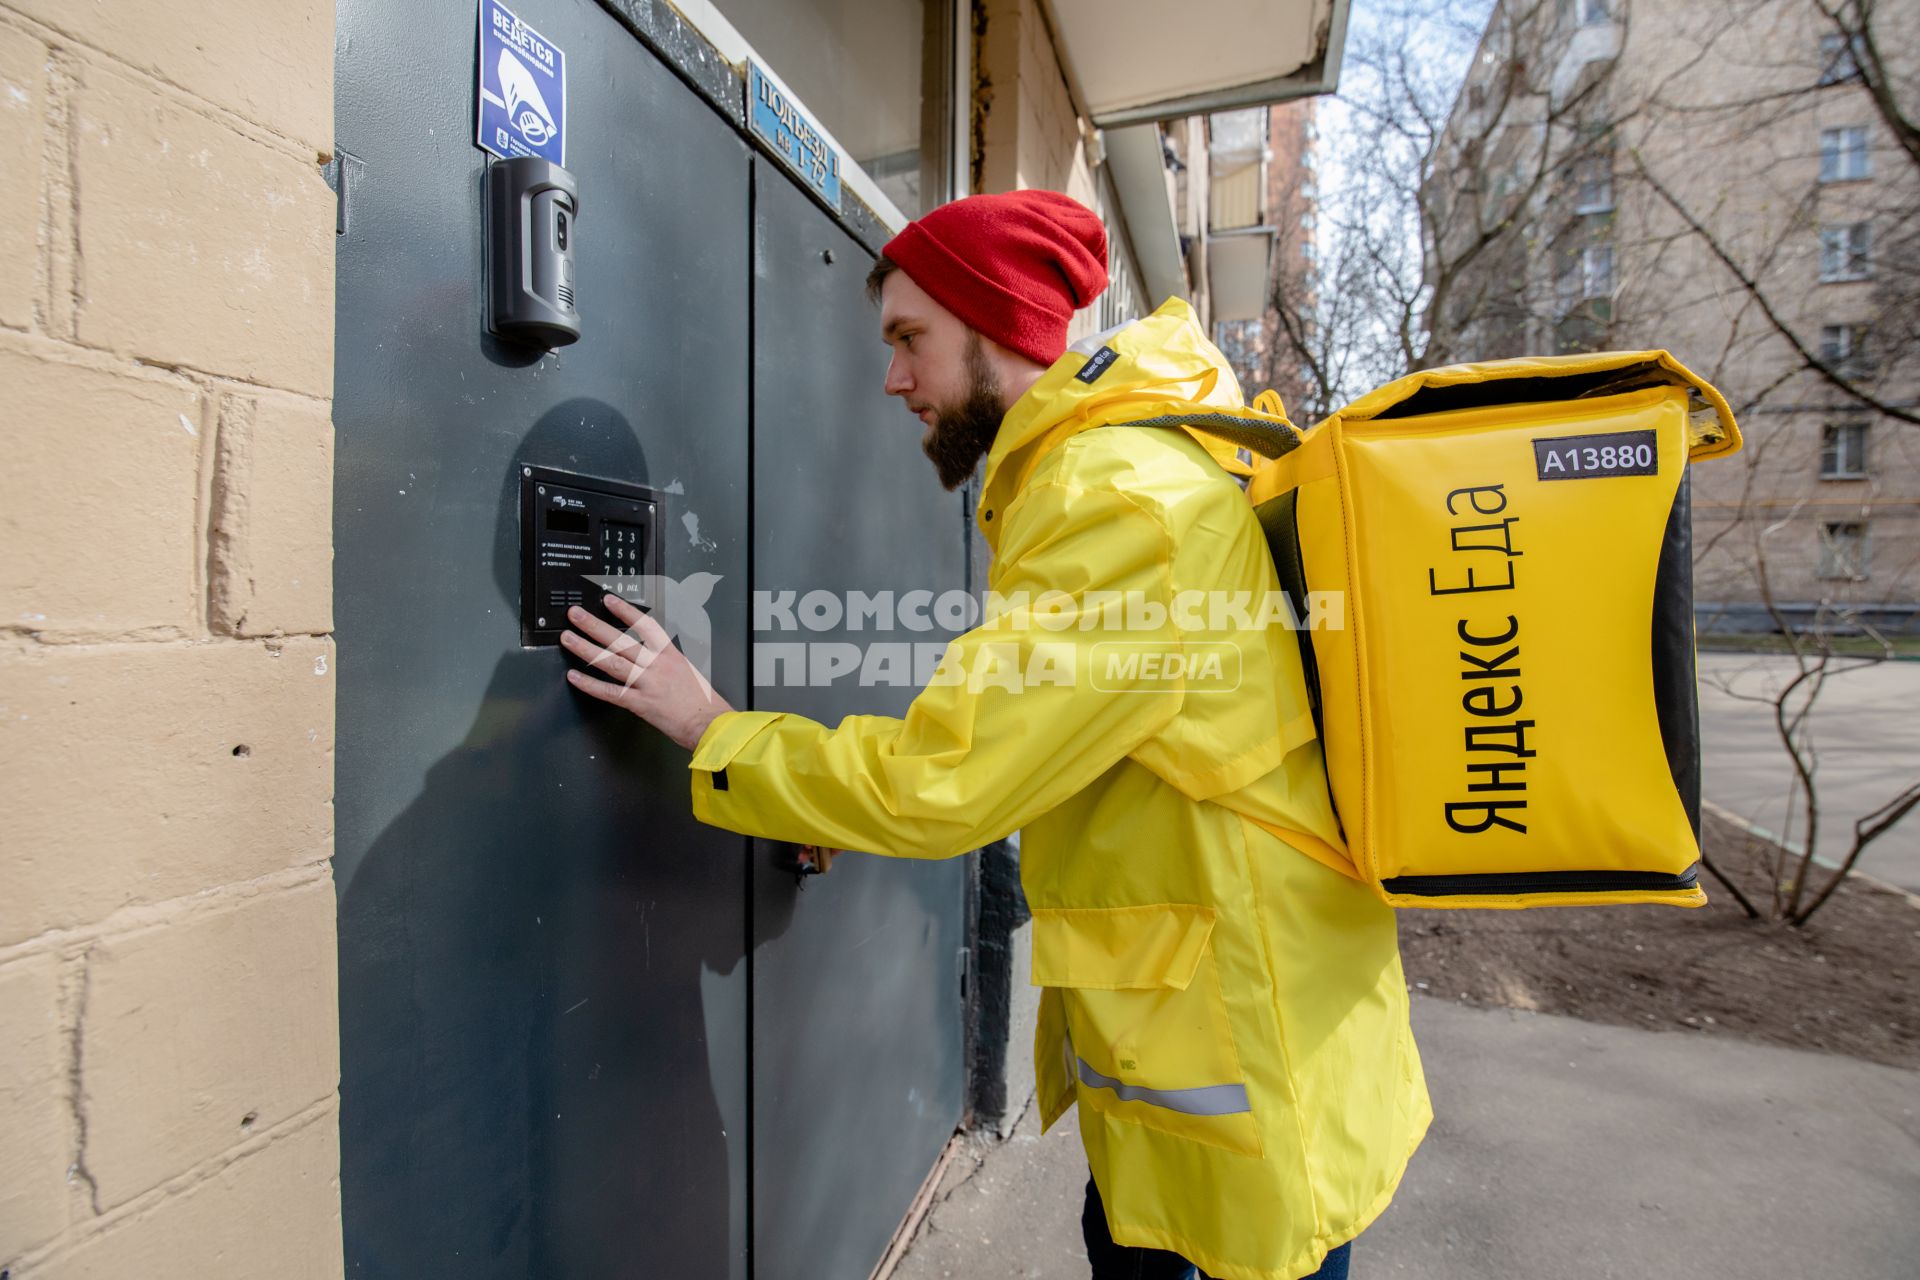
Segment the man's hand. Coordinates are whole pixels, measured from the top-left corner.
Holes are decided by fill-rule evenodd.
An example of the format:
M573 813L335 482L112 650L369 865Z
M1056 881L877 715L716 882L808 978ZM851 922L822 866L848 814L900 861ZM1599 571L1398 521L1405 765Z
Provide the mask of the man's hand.
M579 607L570 608L567 619L585 635L567 629L560 638L564 648L610 678L606 681L569 668L566 678L574 687L601 700L622 707L660 730L679 745L692 751L712 720L732 709L676 647L658 622L629 602L608 593L603 600L611 613L628 627L624 634Z

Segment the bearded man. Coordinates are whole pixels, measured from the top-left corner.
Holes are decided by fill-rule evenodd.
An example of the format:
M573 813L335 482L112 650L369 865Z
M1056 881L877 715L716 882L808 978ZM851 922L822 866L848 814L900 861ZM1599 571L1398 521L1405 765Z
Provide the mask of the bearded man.
M1026 191L962 199L926 214L887 243L868 280L891 356L884 385L924 424L923 447L950 490L986 463L976 520L994 554L989 586L1004 605L956 641L903 718L855 716L832 728L793 714L733 710L709 688L651 618L609 595L626 634L574 609L565 645L609 680L570 670L576 688L631 710L689 750L693 813L702 821L751 836L902 857L950 858L1022 829L1022 884L1032 912L1033 981L1044 988L1034 1050L1045 1126L1076 1104L1091 1171L1083 1223L1094 1277L1344 1278L1350 1243L1385 1207L1430 1119L1390 908L1347 874L1294 633L1186 605L1194 598L1272 599L1279 585L1262 529L1234 476L1234 450L1204 442L1202 427L1250 418L1231 372L1183 302L1067 349L1068 322L1107 286L1105 230L1093 212L1056 192Z

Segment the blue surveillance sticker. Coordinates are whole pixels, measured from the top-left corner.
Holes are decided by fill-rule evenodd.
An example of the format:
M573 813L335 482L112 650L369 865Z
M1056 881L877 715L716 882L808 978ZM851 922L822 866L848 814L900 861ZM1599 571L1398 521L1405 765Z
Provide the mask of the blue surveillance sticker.
M497 0L479 0L477 145L501 158L537 156L564 167L566 95L565 54Z

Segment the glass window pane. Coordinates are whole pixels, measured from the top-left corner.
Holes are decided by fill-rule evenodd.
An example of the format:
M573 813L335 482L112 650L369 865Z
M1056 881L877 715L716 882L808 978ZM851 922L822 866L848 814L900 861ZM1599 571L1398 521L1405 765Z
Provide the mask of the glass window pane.
M1828 226L1820 228L1820 278L1824 281L1868 279L1871 275L1870 226L1865 222L1836 226Z
M1859 422L1824 425L1822 429L1820 473L1823 478L1862 478L1867 472L1867 424Z
M1584 255L1585 293L1586 298L1597 298L1610 297L1613 291L1612 273L1613 269L1612 250L1605 245L1586 248Z
M1828 522L1821 525L1821 540L1818 576L1825 578L1857 579L1866 577L1866 528L1863 522Z
M1823 182L1865 179L1868 175L1868 156L1866 130L1860 126L1822 130L1821 135L1821 164L1820 177Z
M1850 80L1858 75L1858 65L1855 42L1835 31L1821 35L1820 42L1821 73L1818 84L1828 85Z

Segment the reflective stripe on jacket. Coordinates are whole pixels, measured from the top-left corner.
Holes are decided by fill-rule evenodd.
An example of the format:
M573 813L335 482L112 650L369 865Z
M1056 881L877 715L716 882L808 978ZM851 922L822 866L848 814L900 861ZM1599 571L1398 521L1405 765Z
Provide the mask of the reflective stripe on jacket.
M708 728L692 760L693 811L702 821L755 836L912 857L951 857L1023 828L1021 878L1032 913L1033 981L1044 988L1034 1051L1045 1126L1078 1101L1085 1148L1117 1243L1174 1250L1220 1280L1287 1280L1314 1272L1327 1251L1359 1233L1386 1205L1431 1116L1408 1013L1392 910L1348 873L1292 633L1177 604L1197 591L1262 600L1278 586L1263 534L1231 469L1232 450L1173 429L1090 430L1117 422L1200 413L1249 417L1229 368L1180 301L1102 340L1112 358L1069 351L1007 413L990 454L977 519L995 554L988 587L1004 601L1033 600L1035 608L1003 607L952 644L938 676L901 718L850 716L835 728L779 712L730 712Z

